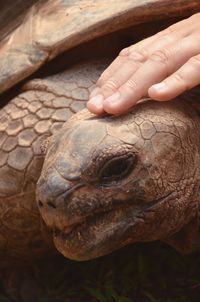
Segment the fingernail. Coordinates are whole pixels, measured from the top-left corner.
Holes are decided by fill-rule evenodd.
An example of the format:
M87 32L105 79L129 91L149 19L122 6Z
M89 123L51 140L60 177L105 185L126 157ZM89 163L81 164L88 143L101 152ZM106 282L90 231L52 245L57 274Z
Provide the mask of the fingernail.
M103 95L99 95L101 94L97 95L91 98L88 103L92 104L99 108L100 107L102 107L103 102L104 98Z
M121 98L121 94L118 92L115 93L106 99L106 101L107 101L111 103L115 103L119 102Z
M163 82L161 82L157 84L151 86L151 90L152 89L155 91L162 91L167 89L167 85Z
M94 88L90 94L90 98L92 98L97 95L99 94L100 90L100 89L101 88L98 87Z

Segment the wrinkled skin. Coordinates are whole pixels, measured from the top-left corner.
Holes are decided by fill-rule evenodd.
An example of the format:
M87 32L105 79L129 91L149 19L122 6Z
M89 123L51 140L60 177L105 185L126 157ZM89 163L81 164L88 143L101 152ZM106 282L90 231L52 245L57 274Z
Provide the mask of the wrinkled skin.
M48 232L40 216L35 199L35 192L36 184L40 174L46 150L46 143L51 135L60 129L65 121L75 113L85 107L85 101L88 97L89 93L89 89L93 86L97 76L102 69L103 65L97 62L92 64L88 62L61 73L42 79L35 79L25 84L23 91L0 111L0 259L1 257L0 267L6 266L11 259L32 261L32 259L44 257L50 253L54 253L55 249L52 245Z
M40 283L38 276L35 272L41 268L40 262L42 258L43 263L48 263L49 259L52 255L57 254L48 230L39 213L35 197L36 184L41 172L43 161L45 156L47 143L50 136L61 128L63 124L70 116L84 108L90 92L98 76L104 67L102 62L93 61L80 64L60 73L41 79L40 78L29 81L21 88L21 92L0 110L0 260L0 282L2 282L8 295L12 297L14 301L27 302L37 301L40 290L34 290Z
M86 58L99 55L103 57L116 56L119 50L157 32L173 23L175 17L179 19L199 11L200 3L196 0L192 1L182 0L171 6L169 0L154 1L150 0L119 1L117 6L115 0L105 1L76 0L68 1L55 0L43 1L31 0L29 4L19 0L17 2L22 4L14 13L17 18L6 18L6 8L12 11L12 0L4 5L0 13L1 20L7 20L8 24L2 21L1 32L5 38L0 42L0 93L31 75L43 65L46 65L42 72L32 77L40 77L27 82L23 87L19 85L19 90L14 89L9 97L0 96L0 101L3 107L0 112L0 256L1 260L0 267L13 266L13 260L21 264L21 260L33 263L37 259L54 253L55 249L51 241L51 237L39 213L35 198L36 183L39 177L45 155L48 138L59 129L69 117L84 107L91 91L99 76L108 64L99 66L86 62ZM73 63L81 59L85 62L85 66L72 67ZM28 15L24 17L25 10L30 4L36 2L35 6L28 10ZM48 62L66 50L70 50L54 61ZM117 31L114 35L103 36L114 31ZM10 99L14 90L15 98ZM83 45L79 44L87 41L92 41ZM7 105L6 100L10 101Z
M47 258L57 251L52 243L51 236L38 210L35 198L36 183L40 175L45 154L48 138L59 129L70 116L83 108L98 77L106 66L96 66L86 62L86 58L98 53L107 57L116 56L118 51L124 47L120 41L130 45L162 29L174 22L173 17L183 17L199 11L200 3L196 0L192 1L182 0L171 6L169 0L155 1L150 0L119 1L117 6L115 1L66 0L32 1L28 3L18 0L24 7L32 2L41 2L30 10L26 18L15 11L16 18L9 17L2 23L0 38L5 37L0 44L0 93L31 75L44 64L47 72L33 75L41 77L27 82L23 88L20 84L17 90L9 91L7 96L1 95L0 100L2 107L0 114L0 268L0 274L7 293L15 300L21 301L36 301L37 291L33 285L35 276L29 273L39 265L39 259L43 259L48 262ZM83 203L87 200L88 206L72 207L69 223L79 222L81 213L81 217L87 215L92 208L97 211L102 211L113 208L111 202L116 191L116 199L118 204L115 211L102 216L102 223L101 227L105 226L105 231L101 236L108 239L106 227L118 220L121 225L120 211L125 214L124 232L127 225L127 215L131 215L130 221L137 211L140 202L149 200L153 203L142 188L139 180L134 190L140 195L135 200L134 212L132 205L132 199L128 200L130 205L124 212L120 202L132 197L130 188L132 169L123 182L130 180L130 184L124 185L124 190L128 187L126 193L116 185L112 187L102 186L96 177L89 176L85 178L94 197L91 203L85 186L85 197ZM121 245L134 241L134 236L130 235L128 240L123 234L121 226L115 241L107 246L102 242L96 245L88 256L84 256L90 243L95 229L91 226L87 242L83 239L81 244L71 240L71 252L64 252L65 247L59 239L64 236L58 234L71 231L66 220L66 211L63 216L55 211L51 213L63 218L54 223L55 217L47 218L49 212L45 210L43 196L39 207L43 206L43 217L58 238L56 246L66 255L73 258L84 259L106 253L112 249L120 247L120 231L123 238ZM190 201L191 207L184 207L188 210L187 219L183 222L192 221L196 223L197 205L194 185ZM115 46L111 36L102 37L103 40L91 41L91 45L86 44L71 50L76 46L93 39L127 27L127 33L117 32L115 36L121 45ZM178 231L177 236L164 238L169 243L177 246L177 242L183 242L184 237ZM186 250L192 250L191 240L198 245L198 233L194 236L189 231L189 236L185 242L189 242L189 246ZM75 191L77 200L81 199L84 189L76 186ZM47 64L48 61L65 51L72 49L54 62ZM86 138L84 133L83 140L83 157L80 161L84 160L88 161L85 151L85 142ZM54 185L62 186L63 182L54 173ZM87 65L70 68L73 64L78 62L82 58ZM109 196L107 206L105 197L98 203L103 191ZM132 164L139 163L131 153L129 159ZM85 245L80 250L83 255L75 256L80 245ZM141 229L145 229L142 224L137 234L143 240ZM191 145L187 155L193 156L192 152L195 148ZM88 222L86 221L83 229L86 235ZM194 177L195 184L199 183L197 173ZM99 131L97 138L104 133L105 128ZM186 224L186 230L195 230L194 225L190 228ZM46 192L52 196L53 192L47 187ZM193 132L187 135L193 142ZM49 203L48 208L55 208L54 203ZM132 152L133 148L128 151L122 146L123 152ZM80 242L83 235L77 232ZM5 6L14 5L9 0ZM118 132L114 140L119 142ZM139 229L139 211L138 213L137 224ZM196 109L190 114L195 117ZM166 221L170 222L169 218L166 212ZM35 296L30 293L30 288L34 291ZM155 215L152 225L156 225ZM0 15L3 16L5 11L1 10ZM187 110L185 104L181 110ZM198 144L196 134L195 147ZM103 187L95 193L97 187ZM17 24L22 24L13 31ZM152 238L146 234L148 241ZM155 22L163 18L167 20ZM11 100L13 91L15 98ZM171 222L172 228L177 226ZM187 168L192 171L192 165ZM135 26L131 30L128 26ZM155 23L144 24L151 21ZM73 179L73 184L78 180ZM98 224L96 230L100 230ZM58 74L61 70L65 71ZM56 74L50 77L52 73ZM150 207L148 211L150 216Z
M200 143L199 136L198 93L193 92L169 103L161 104L148 100L138 105L129 113L121 117L112 117L107 116L99 118L91 114L86 110L79 113L68 121L57 135L53 136L49 146L42 172L38 183L37 192L38 203L41 214L48 227L53 231L53 239L58 250L66 257L78 260L86 260L106 254L125 245L140 241L164 240L183 252L188 252L198 248L198 213L200 176L199 167L200 162L199 151ZM183 233L186 227L188 234Z

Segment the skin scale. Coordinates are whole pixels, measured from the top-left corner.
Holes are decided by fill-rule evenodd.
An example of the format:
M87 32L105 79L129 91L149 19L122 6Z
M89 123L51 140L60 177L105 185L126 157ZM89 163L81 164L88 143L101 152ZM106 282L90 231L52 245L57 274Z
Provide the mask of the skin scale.
M77 222L69 217L77 217L79 222L79 211L74 204L68 213L62 209L63 203L55 210L54 205L54 194L59 194L64 179L57 177L59 170L63 164L64 173L68 179L71 172L70 166L66 167L67 162L71 163L77 156L81 161L75 164L75 175L83 165L85 168L92 157L90 146L94 149L98 146L96 153L100 154L101 149L105 148L110 161L119 144L123 156L129 151L130 161L136 168L139 163L137 180L134 174L135 184L131 186L131 171L126 185L119 180L119 186L130 192L118 191L117 181L113 188L109 182L105 187L105 193L96 175L86 175L85 181L87 185L76 189L74 194L81 200L83 216L94 207L94 212L99 211L98 207L106 211L112 208L112 194L120 196L116 202L120 204L121 197L125 205L127 198L130 209L125 207L129 215L135 195L137 212L141 203L157 200L167 195L179 187L183 187L184 195L190 199L184 202L194 208L183 207L182 211L187 211L187 220L184 215L176 214L182 218L179 226L171 225L169 233L177 233L173 230L181 228L193 218L198 212L195 207L197 207L199 174L198 166L199 154L199 143L197 134L199 125L198 89L187 95L179 100L168 103L157 103L147 102L137 105L133 112L121 117L110 117L98 118L84 111L77 115L61 130L61 126L76 112L84 108L88 95L101 71L105 68L105 63L97 61L83 63L59 74L42 79L35 79L23 85L22 92L1 110L0 117L1 158L0 177L0 206L1 212L0 237L2 266L6 265L12 261L19 262L22 258L28 262L56 252L51 236L45 224L53 230L56 236L55 244L59 251L71 258L82 259L86 256L76 254L80 249L79 243L68 251L58 235L60 230L71 227L65 225L68 218L67 224ZM179 243L175 236L169 237L168 230L170 214L165 214L164 236L153 234L144 236L138 235L140 239L134 240L150 240L161 239L168 242L181 251L188 252L194 249L190 242L190 238L194 244L198 242L195 236L188 235L189 239ZM106 247L98 245L88 257L94 257L131 242L130 237L121 243L116 240L114 246ZM38 194L39 206L44 222L39 214L35 198L36 183L39 178ZM76 128L77 122L79 126L73 138L73 130L69 140L64 139L68 134L67 128ZM138 160L138 154L143 154L142 159L147 167L141 168L144 163ZM41 170L47 148L49 150L46 159L42 173ZM87 252L87 242L81 241L81 249L84 253L83 243ZM84 198L80 199L82 194L86 196L88 209L84 205ZM104 197L100 198L102 193L109 196L107 205ZM140 184L139 177L144 180L147 176L147 183ZM179 206L174 203L173 212L177 212ZM151 179L147 174L149 168L153 174ZM112 221L112 213L108 212L108 220ZM58 171L52 174L51 169L55 166ZM97 188L89 185L91 181L96 183ZM60 150L66 161L58 156ZM56 147L50 160L51 151L55 146L56 141ZM90 195L94 197L94 205L92 206ZM49 139L53 141L47 147ZM166 176L160 176L167 170ZM68 149L74 152L67 154ZM181 171L185 172L177 178ZM55 137L49 138L55 132ZM120 212L123 207L119 204ZM40 205L47 202L47 206Z
M91 114L86 110L79 113L67 122L59 132L52 137L45 160L37 188L38 202L41 214L48 227L52 230L55 246L65 257L77 260L86 260L101 256L130 243L145 241L161 240L173 246L181 252L186 253L199 249L199 224L198 219L200 174L199 169L199 106L198 101L199 89L178 98L172 102L158 103L150 100L137 105L132 111L121 117L108 117L100 118Z
M73 114L84 108L90 92L93 88L98 77L108 63L105 59L104 63L97 61L80 63L65 71L42 79L40 78L29 81L21 87L19 94L0 110L0 214L0 280L6 294L11 297L11 301L24 302L28 301L33 302L37 301L41 294L40 282L38 279L38 271L44 273L46 266L41 269L41 261L45 263L54 257L57 253L52 237L38 210L36 199L36 184L40 175L48 143L50 136L61 128L64 122L70 118Z
M22 270L22 263L35 266L39 258L45 259L56 252L51 232L39 213L35 197L36 183L39 177L49 138L71 115L84 107L84 101L88 100L88 95L101 72L106 67L101 63L94 66L87 62L83 67L70 68L71 58L66 52L61 60L61 68L67 73L54 75L54 77L34 80L24 85L8 105L5 105L7 97L1 96L2 106L4 106L0 113L0 139L1 143L0 150L0 253L1 261L0 265L2 280L5 280L5 271L11 284L15 287L15 291L11 293L9 286L5 283L7 291L16 300L23 280L19 274ZM131 36L134 36L133 43L162 29L175 21L174 17L182 18L198 11L200 6L199 1L179 0L172 6L170 0L119 1L116 6L116 0L104 1L76 0L68 1L52 0L39 2L33 0L36 4L32 9L28 9L28 15L24 18L19 18L8 24L4 22L1 28L1 38L5 37L0 42L0 93L7 90L17 83L31 75L43 65L46 65L46 75L60 71L56 62L56 69L51 70L51 63L46 64L64 51L68 51L78 45L73 61L77 61L82 50L81 44L109 33L133 26ZM198 232L194 225L197 220L193 219L189 226L182 230L182 235L178 234L164 239L182 251L192 251L191 246L198 243ZM84 255L75 255L75 245L69 254L61 243L57 242L57 247L63 254L67 253L71 258L84 257ZM10 274L15 268L18 264L16 273L17 285L10 281ZM194 109L193 117L198 110L196 100L198 96L198 92L191 104ZM101 43L104 48L109 43L113 46L109 35L107 42L99 42L97 49ZM86 51L90 56L93 51L86 46ZM183 247L181 238L186 238L184 242L189 247ZM85 23L83 12L87 13L88 19ZM197 212L195 206L194 215L189 211L190 216L196 216ZM163 17L168 22L161 26ZM5 15L5 11L1 10L0 16ZM20 296L19 301L28 301ZM156 21L150 25L142 23ZM101 249L101 254L109 252ZM55 234L60 232L56 227ZM81 27L76 24L77 19ZM194 97L188 96L190 101ZM13 6L11 1L7 4ZM119 50L126 46L120 46ZM23 279L27 280L27 274ZM19 27L17 22L22 23ZM118 37L121 32L117 32ZM68 60L68 64L64 64Z
M36 183L39 177L45 153L47 138L61 127L64 121L76 112L85 107L85 102L88 98L89 92L103 67L103 64L93 63L95 64L87 66L83 64L68 71L42 80L40 79L29 82L25 85L22 92L1 110L0 115L0 181L0 210L1 214L0 225L0 248L1 264L7 265L8 259L28 259L40 257L55 250L52 248L46 228L39 214L35 198L35 191Z

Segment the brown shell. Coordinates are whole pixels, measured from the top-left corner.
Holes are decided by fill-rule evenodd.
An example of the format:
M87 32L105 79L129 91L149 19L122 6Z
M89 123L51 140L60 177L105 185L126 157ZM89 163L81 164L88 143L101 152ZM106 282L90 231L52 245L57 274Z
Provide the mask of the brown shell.
M5 37L0 43L0 94L37 70L44 64L59 54L80 44L106 34L137 24L143 23L147 21L167 18L170 16L185 16L199 11L200 7L200 2L197 0L175 0L171 6L171 0L129 0L125 1L117 0L69 0L29 1L29 5L25 4L23 0L18 0L15 15L11 14L12 10L9 4L2 9L0 13L1 26L0 34ZM29 12L23 20L22 9ZM29 6L34 3L32 7Z

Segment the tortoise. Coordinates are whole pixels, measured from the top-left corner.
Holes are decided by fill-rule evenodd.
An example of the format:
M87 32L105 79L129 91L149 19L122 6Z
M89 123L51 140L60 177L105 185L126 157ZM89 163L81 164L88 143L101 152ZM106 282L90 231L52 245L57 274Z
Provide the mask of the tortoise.
M161 239L183 252L190 252L198 248L199 236L198 230L199 158L199 141L198 137L199 121L198 89L184 95L170 103L160 104L147 99L122 117L95 117L86 110L76 113L84 108L90 92L94 87L97 78L120 49L158 31L173 23L198 11L200 7L199 1L178 0L171 6L169 0L102 1L78 0L65 1L57 0L37 1L22 14L18 9L19 18L11 21L1 30L0 53L0 88L2 107L0 114L0 238L1 274L25 263L29 265L56 253L56 249L68 258L79 260L89 259L103 255L135 241L149 241ZM105 48L106 43L111 47Z

